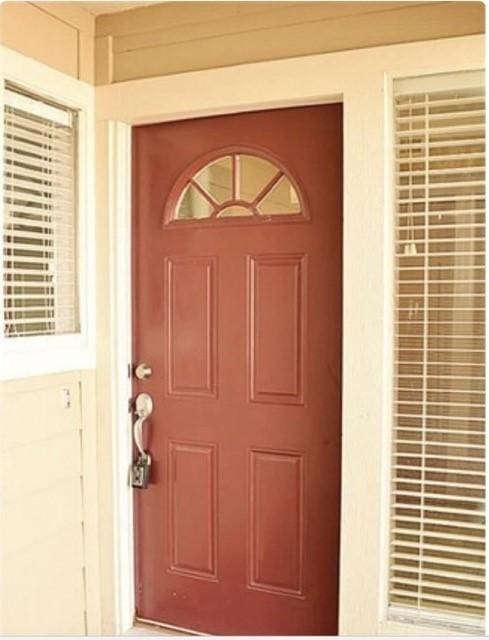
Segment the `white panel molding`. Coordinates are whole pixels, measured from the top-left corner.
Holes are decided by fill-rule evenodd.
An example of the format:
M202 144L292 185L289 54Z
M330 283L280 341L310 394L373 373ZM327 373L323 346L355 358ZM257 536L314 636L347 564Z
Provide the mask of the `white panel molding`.
M86 635L99 635L101 631L101 607L100 562L101 551L100 547L99 528L100 518L98 498L97 437L96 396L96 384L95 371L79 371L79 384L81 400L80 404L81 414L81 445L83 484L82 490L84 521L83 529L84 539L86 607Z

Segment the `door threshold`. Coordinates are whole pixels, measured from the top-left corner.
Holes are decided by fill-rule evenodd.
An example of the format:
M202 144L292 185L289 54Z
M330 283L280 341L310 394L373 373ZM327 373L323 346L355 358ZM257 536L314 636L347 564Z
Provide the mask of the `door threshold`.
M190 629L179 627L161 622L136 617L134 623L134 627L125 635L152 635L159 636L163 635L168 636L178 636L182 635L191 636L204 636L209 634L201 633ZM143 632L140 634L137 632L139 631Z

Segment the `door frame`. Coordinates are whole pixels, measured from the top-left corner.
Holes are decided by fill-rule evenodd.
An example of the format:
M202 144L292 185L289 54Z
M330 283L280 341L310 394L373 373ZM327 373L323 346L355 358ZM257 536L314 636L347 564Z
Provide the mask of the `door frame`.
M425 628L388 621L386 601L392 383L393 253L393 146L392 81L397 78L482 69L484 65L484 35L477 35L301 57L131 81L96 88L97 145L98 267L98 369L99 479L101 512L103 632L121 634L128 630L134 622L134 571L132 493L128 486L128 471L132 454L131 427L128 409L132 383L127 369L131 359L131 126L252 110L342 102L344 139L343 208L343 280L342 433L339 616L340 635L424 635ZM447 635L446 630L430 629L430 635Z

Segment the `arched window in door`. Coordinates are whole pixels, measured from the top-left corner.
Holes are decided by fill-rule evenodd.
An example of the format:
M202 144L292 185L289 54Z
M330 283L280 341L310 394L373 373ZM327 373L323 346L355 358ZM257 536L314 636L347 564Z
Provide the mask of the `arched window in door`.
M278 165L276 161L255 152L225 152L201 165L191 167L177 182L169 198L165 218L166 222L238 219L243 220L278 219L289 216L305 219L304 202L297 184L286 169Z

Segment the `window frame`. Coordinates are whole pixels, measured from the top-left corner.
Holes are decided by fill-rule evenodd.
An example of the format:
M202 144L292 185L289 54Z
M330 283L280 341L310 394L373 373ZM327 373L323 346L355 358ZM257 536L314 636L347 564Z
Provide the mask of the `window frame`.
M175 181L170 191L164 208L163 219L163 226L168 229L176 229L184 227L239 226L254 224L276 224L304 222L310 221L309 206L303 185L290 169L285 166L279 157L267 150L254 146L232 145L217 148L201 156L185 168ZM250 156L269 163L278 172L280 171L293 187L299 200L300 212L279 215L262 213L248 217L209 217L182 219L175 216L187 186L207 167L228 156ZM228 201L240 206L241 200ZM250 203L243 201L247 207Z
M0 314L2 318L0 337L0 380L10 379L90 368L95 367L95 238L94 215L94 88L86 83L68 76L21 54L0 46L0 107L2 111L0 122L0 136L2 140L2 152L0 162L0 188L2 195L0 206L0 223L3 230L4 210L3 198L4 188L3 166L4 162L3 152L5 91L7 82L27 91L78 111L77 140L77 187L76 200L77 222L76 235L78 298L80 332L71 334L8 338L4 336L3 313L3 286L0 301ZM3 258L0 264L0 273L3 282ZM3 232L0 241L3 256Z
M414 636L422 633L437 636L441 635L450 636L477 635L483 632L483 628L473 626L455 618L435 612L418 615L400 607L389 605L392 482L394 477L392 466L393 436L395 425L394 411L395 397L394 383L395 371L395 334L396 306L395 302L396 284L395 268L396 264L396 223L397 209L395 168L396 164L395 145L396 128L395 115L395 84L415 80L420 92L427 91L437 91L486 85L486 76L484 66L462 64L457 68L433 69L419 73L385 73L384 78L384 195L385 199L384 238L384 250L386 259L384 276L385 326L384 337L383 378L385 382L383 407L384 417L382 452L382 526L381 537L382 551L380 578L380 618L379 629L382 634ZM487 543L489 536L486 523L486 609L485 626L487 631L489 625L487 586ZM487 472L488 452L486 443L486 514L489 479ZM485 334L486 338L485 364L488 360L487 345L489 325L486 320ZM486 376L486 404L488 389ZM460 75L460 84L456 77Z

